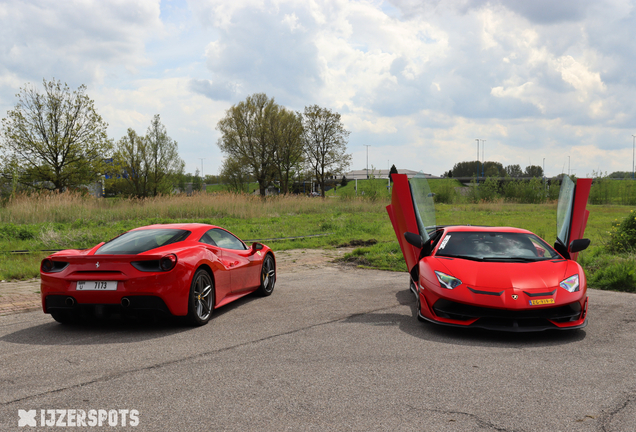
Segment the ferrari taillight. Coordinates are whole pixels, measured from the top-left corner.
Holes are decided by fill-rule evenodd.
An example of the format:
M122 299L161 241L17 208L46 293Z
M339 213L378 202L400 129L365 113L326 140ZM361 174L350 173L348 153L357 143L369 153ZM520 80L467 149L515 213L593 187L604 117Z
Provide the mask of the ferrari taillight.
M65 269L69 264L68 262L54 261L49 258L45 258L41 263L41 271L46 273L59 272Z
M160 267L162 271L168 271L174 268L177 262L177 258L175 254L170 254L161 258L159 262Z

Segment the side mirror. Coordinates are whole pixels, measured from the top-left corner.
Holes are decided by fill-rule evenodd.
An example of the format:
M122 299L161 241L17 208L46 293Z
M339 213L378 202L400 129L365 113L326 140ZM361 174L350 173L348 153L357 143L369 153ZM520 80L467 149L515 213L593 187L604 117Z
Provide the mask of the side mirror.
M262 250L264 246L260 243L254 242L251 247L253 251L255 251Z
M574 253L579 252L586 249L590 244L590 240L588 239L578 239L572 241L568 249L570 253Z
M404 236L407 242L417 248L422 249L424 245L424 243L420 235L409 232L404 232Z

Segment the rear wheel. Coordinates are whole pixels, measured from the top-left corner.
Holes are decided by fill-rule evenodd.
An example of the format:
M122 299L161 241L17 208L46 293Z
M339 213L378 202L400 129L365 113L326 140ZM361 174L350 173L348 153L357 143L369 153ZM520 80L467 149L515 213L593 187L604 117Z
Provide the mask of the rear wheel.
M205 269L198 269L194 275L190 290L188 308L188 318L191 324L198 326L207 324L212 314L214 303L214 285L210 275Z
M262 296L267 296L271 295L274 289L275 284L276 280L276 274L275 263L273 257L269 254L267 254L264 260L262 265L261 276L261 284L257 292Z

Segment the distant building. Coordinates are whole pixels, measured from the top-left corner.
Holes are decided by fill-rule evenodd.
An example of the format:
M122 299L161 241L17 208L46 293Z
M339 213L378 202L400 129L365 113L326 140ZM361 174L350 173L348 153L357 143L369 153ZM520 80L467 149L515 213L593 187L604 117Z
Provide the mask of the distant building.
M367 169L361 170L354 170L349 172L344 175L348 180L353 180L357 179L360 180L367 179ZM405 169L398 169L398 174L406 174L408 178L412 178L418 174L422 174L428 179L435 179L440 177L418 171L416 171ZM390 170L381 170L375 169L373 172L370 168L368 172L369 176L373 175L377 179L387 179L390 172Z

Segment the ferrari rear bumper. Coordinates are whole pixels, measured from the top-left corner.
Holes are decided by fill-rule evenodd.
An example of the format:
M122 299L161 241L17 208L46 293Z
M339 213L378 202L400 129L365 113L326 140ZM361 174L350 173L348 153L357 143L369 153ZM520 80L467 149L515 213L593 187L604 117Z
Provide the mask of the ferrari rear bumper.
M47 312L66 311L87 314L95 314L97 315L104 314L141 311L156 311L171 315L168 307L160 297L154 296L133 296L123 297L121 304L103 303L78 303L73 296L65 295L47 295L44 300Z

